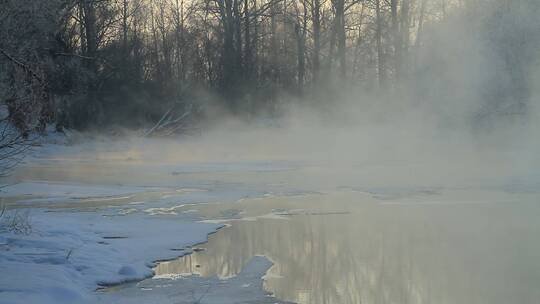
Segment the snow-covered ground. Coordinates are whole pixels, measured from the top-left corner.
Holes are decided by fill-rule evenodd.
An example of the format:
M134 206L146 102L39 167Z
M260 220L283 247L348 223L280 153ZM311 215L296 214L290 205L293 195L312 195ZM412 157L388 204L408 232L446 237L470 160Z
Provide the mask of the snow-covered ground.
M152 275L151 268L156 260L174 258L190 251L189 246L205 241L208 234L216 230L220 226L210 224L196 223L191 220L134 213L127 216L108 209L97 212L50 211L45 209L33 210L30 216L32 231L28 234L2 233L0 237L0 295L0 303L71 303L94 302L94 291L98 286L145 278Z

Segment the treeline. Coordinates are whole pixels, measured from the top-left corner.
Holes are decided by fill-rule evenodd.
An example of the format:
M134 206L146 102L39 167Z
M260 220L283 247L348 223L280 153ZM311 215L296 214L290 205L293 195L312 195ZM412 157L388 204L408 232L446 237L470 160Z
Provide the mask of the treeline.
M172 107L190 109L211 101L234 113L273 113L285 101L308 96L313 99L324 91L327 97L339 89L354 88L370 91L407 89L426 101L440 97L446 102L453 102L449 97L459 84L463 88L480 85L482 91L473 97L488 100L489 111L511 108L523 112L530 97L530 66L538 60L538 5L535 0L512 1L508 0L46 0L0 0L0 97L20 130L44 129L47 124L56 123L58 127L84 128L116 124L137 128L156 121ZM473 81L466 75L471 64L482 60L485 54L502 69L478 75L482 83L460 83ZM470 56L471 45L479 41L489 52L478 57ZM455 69L455 63L463 65L462 69ZM468 32L478 33L474 35L459 36Z

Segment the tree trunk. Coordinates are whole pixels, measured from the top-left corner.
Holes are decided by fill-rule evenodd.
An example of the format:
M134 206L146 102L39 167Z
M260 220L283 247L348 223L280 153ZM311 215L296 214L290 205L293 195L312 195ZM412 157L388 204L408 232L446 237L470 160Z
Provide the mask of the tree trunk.
M363 42L362 31L362 26L364 18L365 6L364 4L361 4L361 9L358 24L359 24L357 34L358 32L355 44L352 72L351 73L356 76L360 75L359 74L359 69L358 62L360 58L359 59L359 54L360 48Z
M97 42L96 19L96 14L95 9L93 4L93 0L81 0L83 9L84 17L84 25L85 31L86 45L85 56L94 58L96 56L97 48ZM95 60L88 60L87 62L91 71L95 73L96 69Z
M297 85L299 93L301 94L303 90L305 74L305 36L301 27L297 22L295 25L295 30L297 45Z
M122 49L124 57L127 57L128 53L128 4L127 0L123 0L122 15L122 45L123 49Z
M232 108L236 107L234 98L235 100L236 97L234 93L237 80L237 59L234 42L235 34L234 5L233 1L235 2L238 0L216 0L219 9L220 17L223 28L223 45L221 53L221 63L222 71L220 79L220 86L222 91L231 104Z
M244 67L245 75L247 79L251 79L253 65L252 60L252 53L251 44L250 25L251 27L250 19L249 0L244 0Z
M428 0L421 0L420 13L415 41L414 50L414 69L416 70L418 66L418 57L420 48L421 40L423 33L423 28L424 18L427 1Z
M391 4L392 33L392 37L394 50L394 58L393 58L395 77L397 83L401 78L401 59L402 54L401 49L402 48L401 43L401 39L399 27L398 16L398 0L391 0L390 4Z
M235 54L236 68L240 73L238 74L242 75L241 71L243 70L242 49L242 32L241 21L242 17L240 13L240 6L241 0L233 0L234 27L235 43Z
M251 70L253 74L257 75L259 70L258 53L258 49L259 42L258 38L259 34L259 18L256 14L253 19L253 30L252 41L250 45L251 53L251 61L252 65ZM257 0L253 0L253 11L256 11L258 9L257 4Z
M91 77L88 83L87 89L86 102L81 110L85 121L80 121L81 126L86 127L88 123L94 122L94 123L98 121L101 114L101 107L98 101L96 92L98 87L97 78L97 63L96 59L98 46L97 37L96 18L96 14L93 0L81 0L83 9L86 44L85 56L92 59L86 61L87 68L90 72Z
M339 73L341 79L344 80L346 77L346 43L345 20L345 9L344 0L334 0L335 16L335 28L337 39L337 55L340 68Z
M272 2L270 10L271 34L270 32L271 37L270 46L270 55L271 75L272 81L276 81L278 76L276 70L278 54L277 33L277 23L276 18L277 12L276 3Z
M128 43L128 0L123 0L122 13L122 65L121 69L122 77L125 78L129 75L128 68L128 60L129 56Z
M162 83L166 88L170 88L169 87L171 76L171 62L172 64L171 55L171 47L167 36L168 32L167 27L167 18L165 14L165 8L164 3L161 3L159 8L160 10L159 19L160 17L159 24L159 29L161 36L161 43L163 58L163 68L162 68L164 76L163 83Z
M321 36L321 0L313 0L312 5L312 16L313 46L312 62L313 66L313 80L316 84L319 81L320 67Z
M161 61L159 55L158 37L157 33L157 29L155 23L156 23L153 9L150 10L151 25L152 47L153 49L151 53L150 60L154 65L154 69L155 76L158 82L162 82L163 80L163 75L161 67Z
M377 50L378 72L378 79L380 88L384 88L386 85L386 80L385 59L384 52L382 42L382 25L383 23L382 18L381 5L380 0L375 0L376 16L376 40Z
M409 20L410 8L410 0L402 0L401 16L400 47L400 60L399 64L400 64L399 70L401 71L401 77L406 77L408 72L409 58L410 31L409 30L410 24Z
M295 30L297 45L297 89L299 94L302 95L303 93L305 78L305 61L306 37L307 29L308 11L306 3L306 0L304 0L301 2L303 10L303 15L300 19L299 12L296 5L296 15Z
M183 45L184 43L184 1L175 0L175 13L174 11L175 19L175 32L176 48L175 55L176 59L177 77L178 82L182 83L185 79L184 49Z

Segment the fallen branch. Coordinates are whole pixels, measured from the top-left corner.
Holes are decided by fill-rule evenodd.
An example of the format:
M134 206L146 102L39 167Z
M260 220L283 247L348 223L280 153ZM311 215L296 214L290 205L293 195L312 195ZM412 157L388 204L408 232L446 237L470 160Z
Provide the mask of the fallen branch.
M155 125L149 130L145 134L146 138L147 137L159 132L161 135L170 136L180 131L186 129L187 125L186 119L192 115L192 111L191 106L184 112L180 116L176 117L174 110L177 105L173 105L170 109L165 112L165 113Z
M144 135L148 137L149 136L159 127L162 122L169 114L173 109L174 107L170 109L161 117L161 118L155 126L148 131L148 132Z

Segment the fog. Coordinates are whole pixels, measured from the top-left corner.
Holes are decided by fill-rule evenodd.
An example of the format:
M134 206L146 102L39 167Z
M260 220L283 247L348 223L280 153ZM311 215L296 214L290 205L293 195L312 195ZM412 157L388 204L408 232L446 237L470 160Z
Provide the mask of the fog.
M0 137L0 295L12 303L278 303L289 300L301 304L334 303L506 303L537 304L539 292L540 172L540 0L262 0L258 1L216 0L98 0L0 0ZM121 284L101 292L102 287Z
M206 102L206 118L199 133L180 137L176 140L158 139L162 144L144 148L146 157L186 162L263 161L270 160L301 162L325 167L327 179L319 177L318 182L328 184L333 179L348 180L361 179L380 184L465 185L472 183L530 183L537 184L540 180L537 173L540 163L540 43L538 31L538 5L533 1L508 2L503 8L487 0L471 11L456 11L444 21L425 25L424 42L414 55L415 65L403 80L385 88L349 85L343 86L338 78L330 79L320 88L314 88L303 97L283 96L277 114L244 116L233 114L215 102Z

